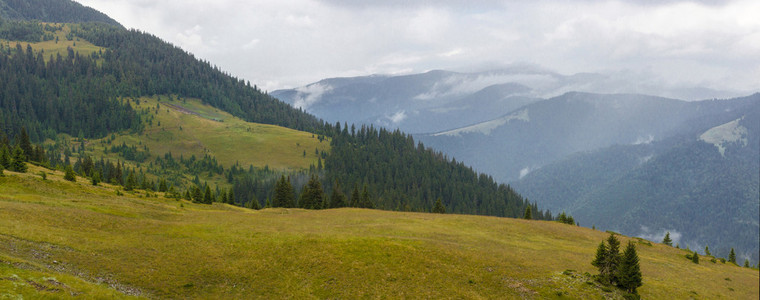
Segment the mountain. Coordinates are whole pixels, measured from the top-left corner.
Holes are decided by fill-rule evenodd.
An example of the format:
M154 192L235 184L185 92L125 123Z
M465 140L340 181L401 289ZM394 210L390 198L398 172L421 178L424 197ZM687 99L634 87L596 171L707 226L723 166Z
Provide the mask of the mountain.
M457 72L437 70L416 74L394 76L384 75L326 79L299 88L274 91L272 95L296 107L301 108L331 123L340 121L396 129L415 134L442 132L495 119L529 103L575 91L613 94L626 93L643 93L677 97L690 100L732 96L736 93L698 88L686 88L654 86L625 73L604 74L592 73L583 73L564 75L535 66L525 65L514 65L489 71L473 72Z
M684 132L696 120L718 114L726 110L734 111L757 99L751 97L724 101L712 100L690 102L650 96L630 94L616 94L612 95L571 92L552 98L534 102L495 119L469 126L430 134L416 135L418 139L428 145L473 166L478 171L492 174L497 181L506 182L516 180L536 169L575 153L594 150L615 145L641 144L663 139Z
M149 191L124 192L118 196L119 187L105 184L96 187L82 180L73 183L63 180L63 172L31 166L29 173L7 172L0 180L0 290L5 297L72 299L91 298L207 299L294 298L476 298L503 299L526 298L622 299L622 292L597 284L590 275L599 273L590 263L599 244L609 233L553 222L476 216L397 212L349 208L322 210L272 208L255 211L218 203L207 205L166 198ZM744 268L703 255L698 265L686 258L688 251L631 237L618 236L624 245L631 241L637 248L644 283L638 290L642 298L652 299L668 298L753 299L760 291L757 269ZM48 173L44 181L39 172Z
M16 145L38 143L37 148L27 146L24 154L29 160L54 168L65 169L70 165L77 174L122 185L128 190L138 186L155 190L174 187L174 195L209 202L226 198L230 203L258 207L274 202L273 186L279 178L287 179L293 190L288 191L297 201L286 206L302 206L309 202L298 199L306 182L315 176L320 182L318 208L329 208L322 192L349 194L353 189L375 207L393 210L429 211L439 198L452 212L518 217L530 206L536 219L551 219L534 203L529 203L508 187L417 143L405 133L362 127L357 131L328 124L261 91L254 85L236 78L149 34L101 23L76 23L48 24L8 21L6 26L23 29L26 47L22 46L13 29L0 38L11 39L0 45L0 85L8 87L0 97L0 156L10 156ZM388 152L403 153L408 165L400 165L388 157ZM450 174L445 181L424 180L426 174ZM177 118L182 113L204 117L199 119ZM261 124L280 126L299 131L295 132ZM4 159L4 167L10 169L9 159ZM367 169L367 161L379 163ZM224 149L229 147L247 147L243 149Z
M29 21L34 20L45 22L62 23L96 22L122 27L119 23L108 16L96 10L73 1L49 0L0 0L0 19L19 20Z
M740 256L758 262L760 227L760 173L760 94L748 98L752 102L738 109L699 119L685 133L648 144L613 146L599 150L573 155L568 158L537 169L511 185L526 197L538 200L549 209L567 211L588 226L593 225L639 236L646 236L654 240L661 240L667 230L678 237L682 246L702 250L707 244L717 255L727 255L731 247L736 248Z

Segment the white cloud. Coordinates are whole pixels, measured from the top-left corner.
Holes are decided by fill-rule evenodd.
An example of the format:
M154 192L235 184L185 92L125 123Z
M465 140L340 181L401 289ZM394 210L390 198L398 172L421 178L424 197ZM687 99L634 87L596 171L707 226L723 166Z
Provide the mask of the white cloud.
M387 1L301 0L279 1L205 0L78 0L84 4L105 12L126 26L150 32L218 65L223 69L267 89L302 86L326 77L365 75L371 73L395 73L422 72L432 69L452 69L484 64L524 62L542 65L562 73L628 70L657 74L662 83L744 91L757 91L760 74L760 2L751 0L717 1L524 1Z
M325 84L317 83L296 89L297 93L293 106L297 108L301 108L306 111L311 105L321 100L322 95L332 90L332 86Z

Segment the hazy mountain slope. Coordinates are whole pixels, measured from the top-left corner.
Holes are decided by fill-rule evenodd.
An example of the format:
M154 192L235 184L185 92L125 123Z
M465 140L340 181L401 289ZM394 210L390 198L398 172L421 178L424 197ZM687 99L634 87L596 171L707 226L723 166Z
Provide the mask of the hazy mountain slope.
M574 92L527 105L497 119L453 130L416 136L424 143L472 166L479 171L491 174L499 181L515 180L535 169L574 153L593 150L617 144L639 144L663 139L688 129L693 120L725 110L734 110L751 100L745 98L728 101L709 101L691 102L641 95L614 95L579 93Z
M760 171L760 102L755 95L752 102L739 109L701 118L690 123L687 133L646 145L616 146L589 153L576 155L557 163L547 165L511 185L525 196L538 201L554 212L559 209L566 210L587 226L595 225L599 227L622 231L628 234L646 235L655 240L661 239L667 229L677 235L683 246L689 245L694 249L703 249L706 244L718 255L726 255L732 246L743 255L757 262L759 227Z
M183 200L166 199L161 193L127 192L119 197L110 185L93 186L86 182L74 183L63 181L61 172L33 168L32 172L25 174L7 172L0 180L0 287L2 295L57 298L124 297L117 292L151 298L215 299L224 298L479 298L498 299L567 297L579 299L621 298L616 289L606 292L584 273L597 273L591 262L599 242L609 235L604 232L553 222L474 216L391 212L361 209L302 210L298 209L267 209L255 211L222 204L202 205ZM621 236L623 245L632 240L637 247L644 284L638 290L642 297L649 299L702 297L709 298L753 299L759 291L758 272L726 263L712 263L704 256L698 265L685 258L686 251ZM36 274L13 269L33 266ZM37 174L41 171L50 172L45 181Z
M45 22L64 23L97 22L118 26L122 26L119 23L108 16L92 8L84 6L76 2L69 0L0 0L0 18L15 20L36 20Z

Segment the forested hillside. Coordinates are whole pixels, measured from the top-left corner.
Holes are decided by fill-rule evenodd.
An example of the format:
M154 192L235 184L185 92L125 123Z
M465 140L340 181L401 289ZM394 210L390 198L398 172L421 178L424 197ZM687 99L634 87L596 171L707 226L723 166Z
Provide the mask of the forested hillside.
M73 1L47 0L0 0L0 18L5 18L13 20L37 20L46 22L67 23L94 22L103 23L121 27L119 23L106 15L96 10Z
M139 117L132 113L125 103L127 97L135 98L146 95L173 94L202 99L206 103L229 112L248 121L278 125L295 129L317 132L322 128L322 121L269 96L250 84L226 74L209 63L197 60L192 55L149 34L104 24L87 23L70 26L70 38L83 39L106 49L86 55L70 50L67 55L53 57L19 44L3 43L0 70L0 82L5 88L0 98L2 129L8 136L15 136L24 126L34 142L53 137L60 132L76 136L81 133L86 137L101 137L110 132L130 128L139 130ZM58 34L64 27L46 26L32 22L21 23L6 21L30 29L24 32L38 32L41 40L46 34ZM16 36L0 36L0 38L12 38Z
M535 203L531 204L506 185L496 183L493 178L485 174L479 174L463 164L425 147L420 143L416 145L412 137L397 130L392 132L387 130L363 126L357 131L353 126L350 130L344 126L341 131L338 123L331 143L332 149L325 166L328 182L338 181L345 189L356 188L368 185L371 194L375 196L375 202L379 209L429 211L439 198L449 212L514 217L521 217L528 206L532 206L533 219L552 219L551 213L538 210Z
M25 30L9 30L3 38L11 40L0 44L0 84L7 87L0 96L0 127L7 138L4 143L10 154L23 128L31 142L57 141L47 147L47 155L30 156L61 170L71 162L74 172L87 177L100 176L106 181L131 187L158 190L162 181L175 188L173 195L206 202L199 194L208 189L212 191L209 201L223 201L252 207L277 206L274 181L282 174L287 176L295 206L302 206L301 189L313 174L324 188L317 193L344 193L349 206L359 193L369 206L392 210L431 211L439 198L449 212L518 217L530 206L535 219L552 219L551 214L530 203L507 186L497 184L489 175L478 174L460 162L452 161L442 155L415 143L411 136L363 127L357 132L327 124L262 92L254 85L232 77L209 64L149 34L98 23L52 25L33 22L5 21L9 28L21 28ZM256 162L257 166L239 164L231 157L226 157L227 165L218 164L212 152L181 152L182 147L171 150L154 141L184 137L181 123L166 133L159 120L169 121L158 108L162 103L168 105L179 99L193 98L250 122L272 124L315 133L322 140L331 137L335 152L304 149L302 155L321 159L311 169L271 170L260 167L268 162ZM59 42L72 44L64 53L48 54ZM61 132L79 138L74 146L58 137ZM231 141L243 135L230 132L226 138ZM146 97L156 101L153 107L145 107ZM214 162L196 167L196 158L202 162ZM95 162L94 168L84 166L83 162ZM316 208L338 207L320 203ZM147 144L163 152L151 152ZM22 45L12 39L30 41ZM105 137L118 132L120 137ZM157 129L165 133L155 136ZM234 191L234 199L226 191ZM290 147L300 148L300 142Z
M684 133L664 140L636 145L619 145L592 152L578 154L560 162L538 169L512 185L532 199L537 199L551 209L565 209L583 221L583 225L615 230L626 234L646 236L659 241L667 230L677 235L681 246L702 249L708 244L713 253L725 256L732 247L743 257L754 263L758 258L758 217L760 213L760 179L758 154L760 149L760 94L731 100L746 103L738 109L722 111L693 120L683 129Z

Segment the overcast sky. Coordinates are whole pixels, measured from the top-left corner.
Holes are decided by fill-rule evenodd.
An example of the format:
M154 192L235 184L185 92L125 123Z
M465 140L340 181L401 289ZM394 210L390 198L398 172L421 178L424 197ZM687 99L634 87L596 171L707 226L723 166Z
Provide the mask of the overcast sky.
M696 86L749 93L760 88L760 0L718 1L559 1L478 1L456 0L441 1L411 0L370 1L336 0L253 1L245 0L75 0L107 14L128 28L136 28L153 34L215 64L232 75L248 80L266 90L297 87L325 78L377 74L401 74L440 69L460 71L480 70L518 63L535 64L565 74L581 72L625 72L673 86Z

